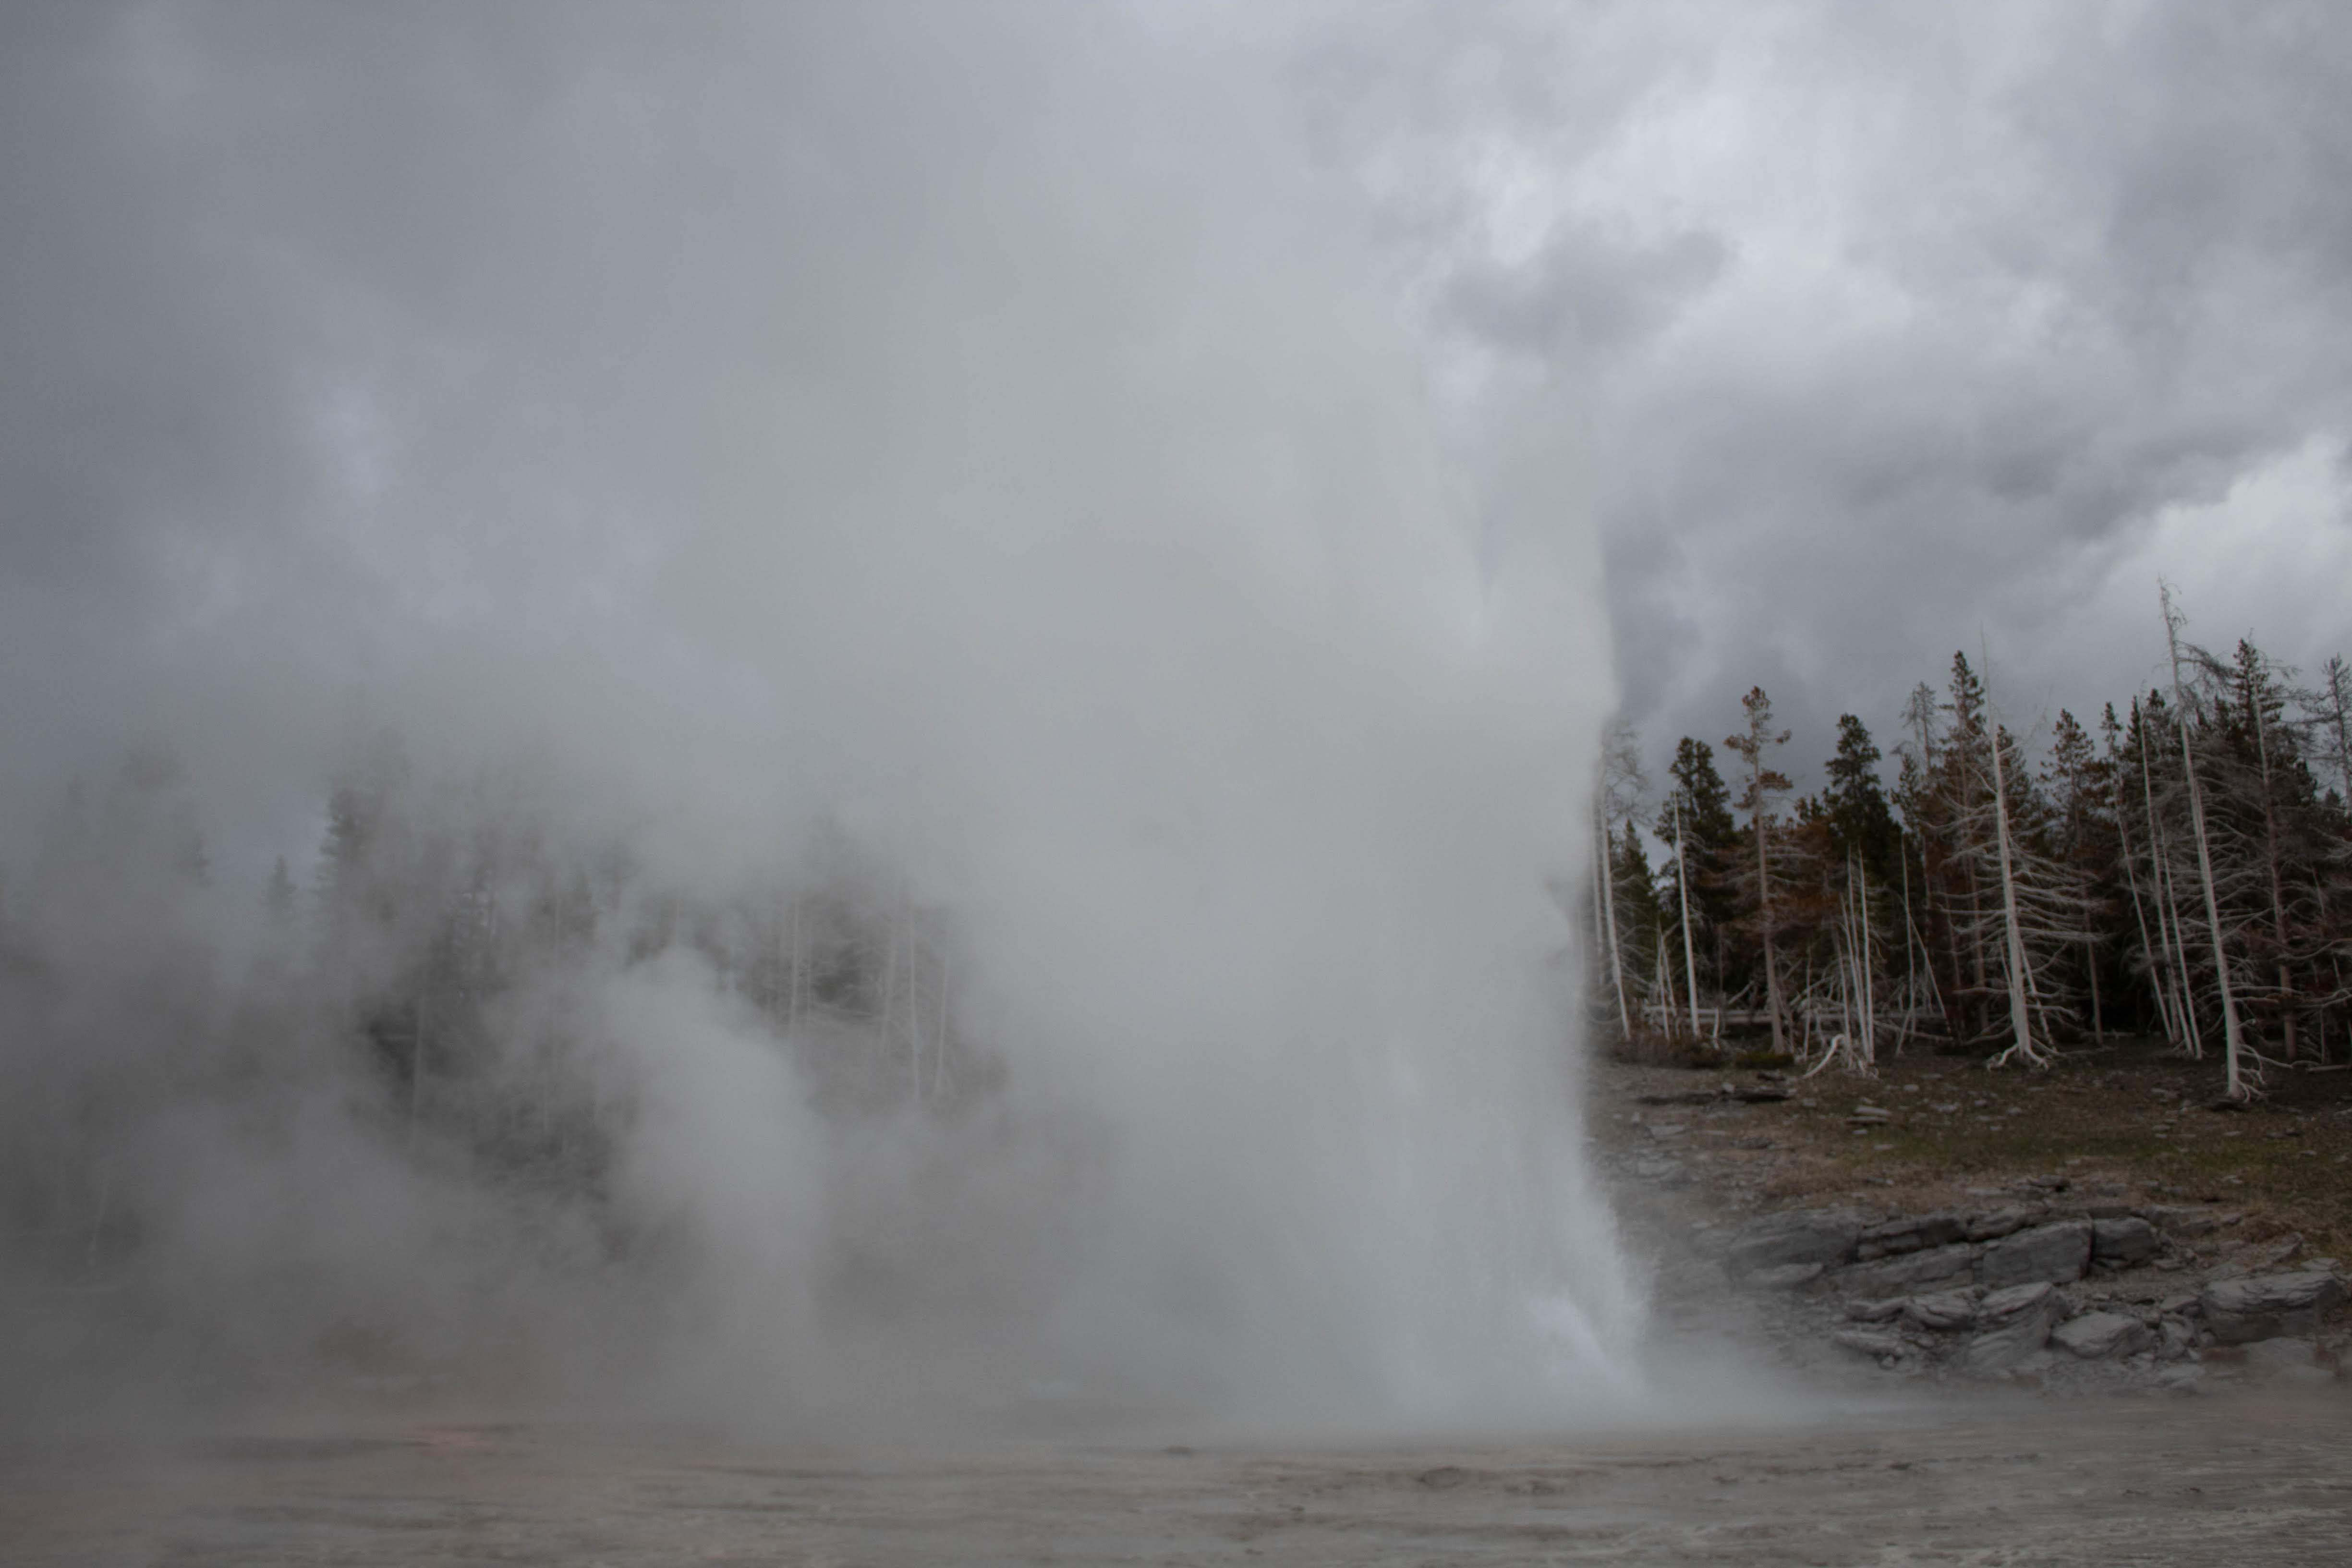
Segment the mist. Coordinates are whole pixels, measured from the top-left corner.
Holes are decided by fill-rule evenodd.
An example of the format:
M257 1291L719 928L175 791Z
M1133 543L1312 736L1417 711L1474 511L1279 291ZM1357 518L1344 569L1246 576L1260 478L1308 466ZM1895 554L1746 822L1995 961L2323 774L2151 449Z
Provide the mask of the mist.
M1076 8L128 6L16 9L0 51L1 402L0 686L0 1017L5 1405L35 1421L176 1401L344 1400L417 1389L714 1414L820 1431L1104 1416L1252 1423L1571 1421L1640 1406L1640 1295L1580 1154L1575 942L1559 901L1589 854L1591 776L1614 679L1579 462L1545 388L1433 391L1435 349L1402 303L1360 196L1305 133L1281 47L1169 13Z

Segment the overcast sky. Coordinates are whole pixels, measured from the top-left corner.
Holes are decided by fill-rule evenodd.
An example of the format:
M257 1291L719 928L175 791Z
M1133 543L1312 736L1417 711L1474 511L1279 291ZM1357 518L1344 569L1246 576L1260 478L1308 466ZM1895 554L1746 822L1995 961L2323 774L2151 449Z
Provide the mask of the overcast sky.
M1366 153L1359 172L1391 211L1423 304L1486 370L1557 376L1573 394L1606 542L1620 679L1655 763L1682 732L1719 741L1750 683L1766 685L1795 731L1801 777L1829 750L1836 713L1855 710L1891 745L1904 692L1921 679L1940 685L1954 649L1989 650L1997 697L2020 729L2068 705L2085 714L2150 679L2162 649L2157 580L2172 580L2198 639L2226 647L2240 635L2305 667L2352 648L2352 534L2346 521L2347 390L2352 387L2352 13L2332 5L1738 5L1425 7L1328 47L1317 82Z
M2126 695L2160 655L2157 578L2171 579L2202 641L2246 635L2304 665L2352 647L2352 541L2345 516L2352 361L2352 13L2337 5L1446 4L1152 7L1136 24L1192 58L1229 58L1242 127L1291 121L1370 253L1460 462L1508 444L1554 446L1577 481L1532 502L1597 520L1623 699L1658 763L1682 732L1719 741L1752 682L1773 691L1807 777L1849 709L1891 742L1903 693L1980 642L2014 723ZM544 647L658 667L675 649L583 633L626 618L711 457L708 413L672 395L774 326L776 290L833 287L854 258L799 277L780 269L808 227L856 206L866 245L891 230L841 184L931 165L930 137L983 137L1010 71L1086 81L1102 8L929 6L816 53L801 48L817 12L698 7L16 5L0 10L0 787L20 825L61 768L89 766L133 735L202 728L218 744L213 787L264 823L299 810L313 782L278 764L323 754L357 699L418 649L537 628ZM866 88L865 66L906 98L905 129L836 172L815 126Z

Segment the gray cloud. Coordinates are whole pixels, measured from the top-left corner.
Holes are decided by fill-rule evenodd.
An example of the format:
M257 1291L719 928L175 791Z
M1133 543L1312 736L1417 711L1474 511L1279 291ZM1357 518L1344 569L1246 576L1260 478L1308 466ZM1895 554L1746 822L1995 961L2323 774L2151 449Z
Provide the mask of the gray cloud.
M2346 162L2352 138L2352 26L2331 6L1999 5L1958 12L1837 5L1413 6L1313 56L1335 142L1388 204L1437 331L1498 362L1534 362L1571 391L1605 528L1621 679L1654 749L1730 728L1738 692L1761 680L1799 728L1798 753L1823 752L1841 708L1889 729L1904 690L1984 637L2020 708L2124 696L2157 652L2156 575L2174 575L2191 614L2277 600L2277 617L2195 627L2221 641L2252 629L2279 655L2311 660L2352 643L2352 613L2314 605L2287 581L2248 582L2253 561L2182 555L2159 522L2170 509L2221 501L2315 442L2340 448L2348 431ZM2105 586L2120 573L2145 581L2144 605ZM2309 516L2284 528L2341 529Z

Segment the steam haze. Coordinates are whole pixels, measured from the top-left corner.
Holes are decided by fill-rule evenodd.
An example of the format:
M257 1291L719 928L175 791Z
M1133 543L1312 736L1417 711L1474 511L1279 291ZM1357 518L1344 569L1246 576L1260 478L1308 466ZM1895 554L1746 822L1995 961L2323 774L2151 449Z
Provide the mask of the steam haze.
M1593 735L1613 699L1596 544L1551 391L1499 378L1430 391L1433 349L1400 305L1359 188L1312 151L1283 48L1111 8L19 6L0 22L0 848L11 1246L6 1375L24 1410L260 1388L332 1399L346 1379L510 1375L523 1389L827 1425L1053 1407L1254 1419L1566 1417L1633 1397L1636 1303L1578 1154L1570 927L1547 887L1580 870ZM818 1015L769 967L803 918L861 935L865 1008ZM521 955L470 970L418 932L434 897ZM280 856L302 890L295 926L263 915L263 882Z

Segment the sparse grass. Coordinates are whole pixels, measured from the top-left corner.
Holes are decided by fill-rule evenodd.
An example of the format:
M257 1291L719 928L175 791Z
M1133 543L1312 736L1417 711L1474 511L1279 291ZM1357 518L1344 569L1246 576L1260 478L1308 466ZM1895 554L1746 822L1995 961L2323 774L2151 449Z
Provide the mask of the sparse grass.
M2070 1052L2049 1070L1985 1069L1980 1054L1963 1058L1911 1049L1864 1079L1831 1069L1799 1085L1793 1101L1700 1113L1678 1145L1707 1169L1711 1184L1747 1185L1775 1205L1866 1198L1913 1210L1983 1205L2028 1176L2067 1176L2066 1202L2215 1203L2247 1215L2236 1235L2252 1240L2296 1231L2311 1253L2352 1260L2352 1072L2312 1073L2273 1069L2265 1098L2245 1110L2214 1111L2223 1084L2220 1061L2187 1062L2158 1042L2133 1039ZM1617 1066L1605 1071L1629 1093L1688 1089L1705 1082L1693 1070ZM1883 1124L1853 1124L1850 1115L1864 1104L1893 1113ZM1622 1116L1625 1101L1606 1096L1601 1109ZM1616 1119L1613 1135L1640 1136L1628 1122ZM1739 1149L1736 1144L1769 1138L1770 1150ZM1734 1074L1717 1063L1706 1069L1718 1079ZM1649 1120L1670 1121L1678 1113L1661 1110Z

